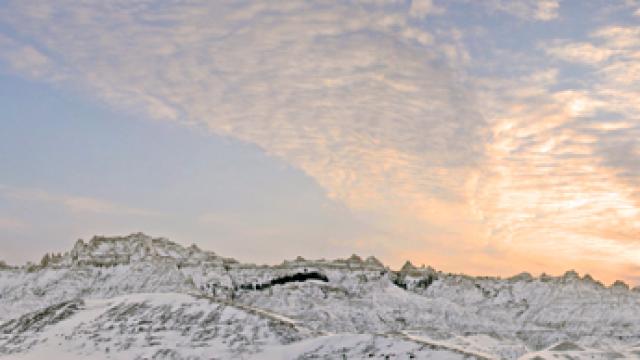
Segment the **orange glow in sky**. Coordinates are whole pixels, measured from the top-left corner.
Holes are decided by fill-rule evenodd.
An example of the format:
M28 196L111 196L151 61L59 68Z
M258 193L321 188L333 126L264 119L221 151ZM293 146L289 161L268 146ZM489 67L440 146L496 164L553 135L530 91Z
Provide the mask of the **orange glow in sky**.
M6 178L0 180L0 229L13 255L23 258L16 239L37 244L37 221L18 209L37 210L42 203L63 209L61 222L77 224L55 228L60 239L94 232L139 231L171 236L177 241L203 241L206 248L236 256L250 250L249 260L273 262L278 256L343 256L351 252L376 255L397 268L407 259L448 271L507 276L523 271L559 274L571 268L608 282L618 279L640 283L640 22L638 1L616 1L597 7L588 1L531 0L495 1L434 0L319 2L200 2L116 3L112 2L10 1L0 9L0 59L8 94L11 81L45 84L51 92L96 102L116 113L147 120L159 127L167 123L220 142L232 141L230 153L206 155L224 165L200 161L188 172L181 167L191 155L172 160L172 152L144 155L176 162L174 168L157 177L170 179L171 190L128 187L124 179L111 194L93 165L78 169L62 160L58 169L26 179L31 173L9 164ZM236 175L229 170L244 150L264 155L263 167L247 165ZM16 154L19 164L27 164L38 150L6 147L6 152ZM143 168L146 161L113 154L129 165L121 174ZM94 171L91 186L81 189L68 185ZM205 170L232 179L194 182ZM276 199L261 185L274 177L274 188L286 190ZM58 171L80 175L65 181L48 178ZM86 132L100 140L106 130L92 124ZM18 133L18 120L4 128L8 140ZM142 150L154 145L153 136L140 140ZM140 192L161 200L143 202ZM259 179L249 186L238 179ZM301 239L312 236L313 249ZM16 120L25 115L14 108ZM187 139L175 148L189 147ZM300 183L312 185L295 191Z

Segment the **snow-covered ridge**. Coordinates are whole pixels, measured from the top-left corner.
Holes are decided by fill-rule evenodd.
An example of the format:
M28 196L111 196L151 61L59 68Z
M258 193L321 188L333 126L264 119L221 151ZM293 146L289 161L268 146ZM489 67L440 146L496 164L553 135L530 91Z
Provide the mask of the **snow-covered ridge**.
M40 262L35 268L56 268L76 266L99 266L97 267L124 265L149 261L164 262L182 267L205 266L220 267L277 269L308 268L323 268L357 270L372 270L389 271L399 279L407 282L406 286L415 286L416 279L421 280L448 277L461 281L490 280L514 282L525 282L538 281L565 284L577 281L596 286L606 287L603 283L586 274L582 277L572 269L560 276L554 276L543 274L535 277L525 272L504 279L490 276L472 276L461 274L444 273L429 266L416 267L409 260L399 270L394 272L372 255L364 259L355 254L346 259L324 260L308 260L299 256L293 260L284 260L280 265L258 265L240 262L235 259L219 256L214 251L201 250L196 244L186 247L162 237L152 237L141 232L123 236L95 236L86 242L82 239L78 239L72 249L62 254L45 254ZM629 289L629 285L618 279L609 287L620 290ZM0 258L0 270L15 268L7 265ZM19 268L35 270L33 264L28 264ZM640 291L640 287L634 287L633 291Z
M161 358L206 357L205 352L214 349L228 358L292 358L281 354L299 354L294 357L361 358L391 356L397 358L505 358L562 356L598 358L631 357L640 353L640 294L620 281L608 287L590 277L570 270L561 276L521 274L507 278L471 276L441 272L427 266L416 267L409 262L395 272L372 257L363 259L358 256L335 260L307 260L299 257L274 266L246 264L201 249L138 233L120 237L95 237L87 242L80 240L65 254L44 256L40 265L0 268L0 355L43 354L51 350L40 343L54 336L67 356L70 351L80 357L105 358L157 357ZM81 347L90 339L94 343L94 347ZM234 332L241 331L246 337L233 337Z
M94 236L88 243L79 238L71 250L62 255L46 254L39 264L44 267L65 267L77 265L106 266L124 265L144 261L162 261L179 264L183 266L193 266L202 264L221 265L235 262L234 260L223 258L210 251L204 251L193 245L186 247L164 238L154 238L142 233L135 233L127 236L115 237Z
M301 257L291 260L284 260L282 264L272 266L241 263L234 259L222 257L211 251L201 250L196 244L186 247L164 238L155 238L142 233L135 233L125 236L116 236L112 237L100 236L95 236L86 242L82 239L77 240L72 249L64 253L45 254L40 262L36 267L45 267L56 268L87 265L92 266L111 266L132 264L137 262L150 261L172 263L181 266L229 266L245 268L283 268L312 267L322 267L342 269L382 269L386 267L372 255L364 260L355 254L346 259L326 260L307 260ZM0 268L11 268L0 261ZM32 267L35 265L29 264L24 267Z

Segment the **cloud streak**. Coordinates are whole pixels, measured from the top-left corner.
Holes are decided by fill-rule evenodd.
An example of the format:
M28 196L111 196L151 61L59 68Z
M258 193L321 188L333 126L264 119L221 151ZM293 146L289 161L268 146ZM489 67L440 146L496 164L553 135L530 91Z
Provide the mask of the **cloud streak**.
M63 206L70 211L77 213L113 214L120 215L147 216L158 216L159 213L149 210L126 206L109 201L90 197L53 193L40 189L17 187L8 186L0 184L0 196L25 202L32 202L51 203Z
M25 228L27 225L22 221L16 218L12 217L0 217L0 229L9 230L19 230Z

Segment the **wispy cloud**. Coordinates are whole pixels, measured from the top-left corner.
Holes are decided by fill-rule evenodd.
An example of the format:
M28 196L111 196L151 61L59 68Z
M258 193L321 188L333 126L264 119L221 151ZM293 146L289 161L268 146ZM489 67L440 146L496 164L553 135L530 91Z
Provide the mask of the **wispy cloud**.
M637 78L638 41L637 28L610 26L593 31L586 42L556 42L545 49L546 53L572 64L594 65L582 70L579 85L566 89L564 74L554 70L555 76L547 80L538 76L523 76L502 82L488 79L480 85L487 97L483 104L489 105L483 112L492 124L494 142L487 147L489 161L479 181L481 185L476 199L479 211L489 224L492 238L508 249L534 253L551 251L562 259L586 260L607 262L615 257L618 269L621 263L632 264L640 260L640 248L637 244L637 236L640 232L640 198L638 190L640 179L637 165L640 161L634 150L638 144L640 125L638 102L634 100L640 96ZM538 58L538 65L546 62Z
M8 217L0 216L0 229L11 230L18 230L27 227L27 224L23 221L19 219L12 217Z
M616 53L616 51L611 49L597 47L590 43L580 42L576 43L559 42L553 46L546 49L547 53L566 61L593 65L597 65L606 60Z
M421 19L429 15L439 15L445 12L445 8L440 6L436 5L433 0L412 0L411 3L409 12L409 16Z
M206 125L212 132L256 144L270 154L285 159L315 179L331 197L355 208L395 216L405 216L407 208L416 204L425 209L447 202L461 202L467 173L481 161L485 131L484 120L474 107L472 98L453 69L441 64L458 53L441 54L441 46L429 32L413 23L412 18L440 12L433 2L419 2L403 5L380 3L355 4L343 3L328 7L319 3L283 3L259 2L244 5L220 2L147 4L60 3L43 11L47 3L12 2L7 8L4 20L24 36L34 39L65 67L75 69L70 79L77 86L86 87L114 105L142 111L155 118ZM81 205L101 208L99 204L83 201Z
M60 205L71 211L80 213L117 214L124 215L147 216L156 216L160 214L153 211L132 207L126 206L109 201L97 198L47 192L41 189L33 188L14 187L0 184L0 196L25 201L52 203Z
M560 4L559 0L491 0L482 2L486 6L495 11L501 11L518 17L526 20L539 21L549 21L557 18Z
M545 40L507 50L478 34L480 45L468 42L474 31L486 35L488 28L461 29L442 19L454 11L445 1L358 1L329 4L318 2L134 2L74 2L63 0L53 3L45 1L10 1L0 13L0 22L16 33L0 38L1 55L12 69L39 79L61 82L85 89L114 106L146 114L152 118L198 125L213 133L249 142L301 169L325 189L328 196L345 204L396 242L386 247L397 256L428 257L431 263L489 269L493 265L518 271L521 267L550 265L550 250L567 260L553 263L558 268L587 261L606 263L617 252L624 252L619 261L624 264L640 260L640 249L635 243L639 232L640 136L640 29L636 26L609 24L590 29L578 39L545 35ZM560 19L562 2L531 0L473 2L461 0L455 5L481 6L490 13L533 26ZM96 199L35 193L28 196L61 203L75 211L147 213ZM236 221L211 213L199 219L201 223Z
M0 46L3 50L0 54L0 59L4 60L12 70L33 78L46 78L50 80L57 80L60 76L59 69L54 67L49 58L31 45L26 44L22 44L0 33Z

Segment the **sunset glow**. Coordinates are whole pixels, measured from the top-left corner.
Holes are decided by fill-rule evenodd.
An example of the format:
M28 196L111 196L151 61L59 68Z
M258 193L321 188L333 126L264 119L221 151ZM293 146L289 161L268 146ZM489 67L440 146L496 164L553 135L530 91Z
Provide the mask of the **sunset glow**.
M640 2L633 0L605 1L556 0L275 2L197 1L8 1L0 6L0 200L0 259L18 263L33 259L30 254L64 250L79 237L142 231L188 244L194 242L219 253L261 263L296 257L344 257L354 253L375 256L396 267L408 259L447 271L507 276L524 271L562 273L571 268L609 283L617 279L640 284Z

